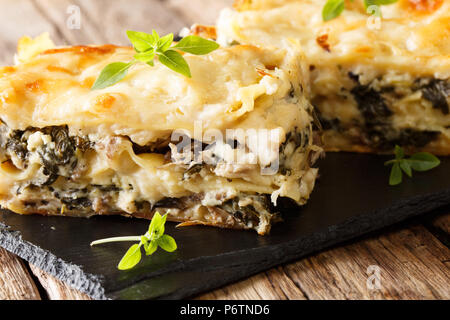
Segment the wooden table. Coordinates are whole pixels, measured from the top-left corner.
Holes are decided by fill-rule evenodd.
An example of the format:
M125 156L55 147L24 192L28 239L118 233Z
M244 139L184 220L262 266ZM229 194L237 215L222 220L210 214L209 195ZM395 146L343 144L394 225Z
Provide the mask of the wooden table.
M200 299L450 299L450 215L448 210L430 217L417 219L389 229L303 259L299 261L268 270L242 281L196 297ZM0 64L12 64L18 38L23 35L35 36L45 31L49 32L57 44L128 43L124 31L128 29L149 31L153 28L162 33L175 32L195 22L207 24L214 22L220 9L231 4L232 0L22 0L2 0L0 14ZM63 283L0 247L0 299L90 299L85 295L70 288ZM80 13L80 28L76 29L78 20L76 16L78 9ZM379 283L375 278L378 274Z

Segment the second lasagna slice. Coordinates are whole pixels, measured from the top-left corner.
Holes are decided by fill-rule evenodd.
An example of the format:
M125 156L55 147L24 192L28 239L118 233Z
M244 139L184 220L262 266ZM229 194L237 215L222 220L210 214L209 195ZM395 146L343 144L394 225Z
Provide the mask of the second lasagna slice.
M76 216L90 216L96 214L119 214L150 218L156 210L168 214L169 220L243 229L254 229L260 234L267 234L273 222L279 220L277 204L282 196L304 205L313 189L318 169L311 167L321 150L314 142L312 131L312 108L308 100L307 71L296 46L278 50L267 50L249 46L238 46L217 50L206 56L185 55L193 77L187 78L168 69L156 61L152 68L144 64L135 65L121 82L101 90L91 90L91 86L102 69L111 62L132 60L134 52L132 48L107 45L52 48L49 41L44 37L20 48L17 65L0 69L0 180L0 205L20 214L42 214Z
M403 146L407 153L426 151L439 155L450 155L450 1L410 0L388 1L391 5L365 7L370 1L345 1L345 8L339 16L329 21L323 21L322 9L331 2L324 0L237 0L235 4L236 10L224 9L217 24L217 40L224 45L249 44L267 47L281 47L286 39L294 39L300 42L311 70L312 103L317 109L324 130L323 139L326 151L346 151L388 153L393 152L395 145ZM214 37L214 32L198 27L196 31ZM379 10L375 18L367 13Z

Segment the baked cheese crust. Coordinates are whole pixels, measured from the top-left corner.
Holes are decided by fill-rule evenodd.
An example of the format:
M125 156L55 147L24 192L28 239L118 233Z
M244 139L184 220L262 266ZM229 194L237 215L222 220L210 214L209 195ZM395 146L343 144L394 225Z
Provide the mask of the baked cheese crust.
M312 103L319 111L324 130L325 148L330 151L391 152L396 144L402 146L409 152L428 151L441 155L450 155L450 0L400 0L394 4L380 7L382 18L378 20L368 15L361 0L345 1L346 8L339 17L324 23L321 11L327 0L240 0L235 3L235 10L227 9L222 12L217 24L216 36L221 45L250 44L266 48L282 47L286 40L298 41L304 50L311 72Z
M55 47L47 35L35 39L25 38L20 41L16 65L0 68L0 203L3 207L22 214L40 213L53 215L88 216L95 214L120 214L137 217L151 218L155 210L168 214L169 220L234 228L255 229L260 235L269 232L272 222L279 220L277 198L290 198L298 204L306 202L314 186L318 170L311 166L322 150L314 143L312 107L308 99L308 69L296 44L276 50L265 49L247 45L219 49L206 56L183 55L191 68L192 78L187 78L170 70L158 62L152 68L144 64L135 65L123 80L103 90L90 89L102 69L111 62L132 60L134 52L132 48L109 45L96 46ZM245 134L233 136L230 141L203 142L197 131L200 124L202 132L212 131L225 134L230 129L241 129ZM266 130L271 138L256 145L250 141L248 130ZM171 134L183 129L183 137L188 139L188 149L179 149ZM194 153L203 155L200 161L182 162L185 157ZM262 170L276 163L280 168L272 174L262 174ZM236 162L232 156L241 149L243 161Z

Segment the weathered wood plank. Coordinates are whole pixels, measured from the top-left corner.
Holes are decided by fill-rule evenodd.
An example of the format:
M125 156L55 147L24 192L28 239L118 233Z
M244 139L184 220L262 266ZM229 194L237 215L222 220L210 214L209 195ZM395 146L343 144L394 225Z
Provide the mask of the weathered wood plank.
M0 40L0 64L13 64L13 56L16 51L17 40L24 35L35 36L48 31L57 45L110 43L121 44L129 44L125 32L128 29L147 31L154 29L163 34L171 32L178 33L183 27L191 25L196 22L206 24L213 22L222 8L230 4L233 0L219 0L215 1L197 0L193 1L183 0L135 0L131 2L127 0L57 0L3 0L0 12L0 28L2 36ZM73 23L77 8L79 8L80 16L80 26L76 29ZM29 21L33 23L23 23Z
M35 36L47 31L52 34L56 41L62 42L63 40L55 30L53 25L44 18L36 9L32 2L28 0L3 0L1 4L0 17L0 31L1 35L0 40L0 63L3 65L9 65L13 63L13 56L16 51L18 39L24 35Z
M450 214L440 214L430 218L424 219L424 226L442 243L448 248L450 248ZM450 261L446 262L450 265Z
M448 299L450 295L450 276L449 269L444 262L450 258L450 250L444 246L422 226L415 226L401 230L394 231L353 244L327 251L285 267L286 271L309 298L314 299L328 299L332 298L343 299ZM380 268L380 288L376 290L371 290L367 287L368 269L370 265Z
M183 26L183 22L174 12L167 10L163 2L156 0L136 0L132 2L125 0L98 0L94 1L86 0L33 0L33 3L61 35L65 38L67 43L72 44L99 44L104 43L127 44L129 43L126 37L125 31L129 29L133 29L145 31L155 29L159 32L165 33L179 29ZM75 27L73 23L73 19L77 13L78 10L79 15L79 28Z
M101 29L98 29L98 24L93 24L90 19L89 12L81 7L81 4L76 1L68 0L61 0L57 1L51 0L31 0L36 9L52 26L51 36L55 39L55 42L59 45L90 44L99 44L106 43L107 40Z
M231 300L260 299L267 300L271 299L294 300L305 300L306 298L302 291L299 288L283 270L282 267L277 267L244 280L199 296L196 298L200 300L223 299Z
M279 294L282 299L297 300L303 300L308 299L301 290L284 271L282 266L276 268L269 270L265 272L266 275L272 285L273 289Z
M198 0L163 0L167 5L168 9L174 12L177 12L179 16L183 17L183 21L187 22L189 26L195 23L209 25L214 23L218 17L221 10L226 7L230 7L234 2L234 0L216 0L212 1Z
M21 259L0 247L0 300L40 300L41 298L38 290L26 267Z
M283 299L444 299L450 299L450 272L448 264L450 257L450 251L422 226L417 225L366 239L341 247L332 249L287 265L270 270L266 274L262 273L249 279L211 292L198 297L200 299L259 299L263 297L277 296ZM377 268L379 272L379 288L375 279ZM275 286L261 285L268 282Z
M243 281L230 285L199 297L199 299L205 300L208 299L228 299L232 300L241 299L282 299L284 295L280 295L280 291L274 291L271 283L269 279L265 273L261 273Z
M126 37L125 31L129 29L150 32L154 29L163 34L171 32L176 33L188 23L174 11L168 10L164 1L152 0L142 1L114 0L116 1L102 0L91 1L89 0L79 0L75 2L80 6L84 20L87 21L94 26L98 33L101 33L106 42L122 44L128 44L129 42ZM81 28L84 28L84 21Z
M47 295L50 300L92 300L88 296L70 287L63 282L46 273L30 263L30 268L33 273L39 280L41 284L47 292Z
M103 0L77 0L75 3L79 4L83 12L83 16L93 24L97 26L97 30L102 33L108 42L127 44L128 42L124 31L128 29L145 31L148 32L154 29L163 34L171 32L176 34L184 27L188 27L194 23L210 24L214 22L218 15L220 10L233 2L233 0L218 0L214 1L198 0L145 0L133 1L132 4L127 0L117 0L113 1ZM45 2L54 2L48 0Z

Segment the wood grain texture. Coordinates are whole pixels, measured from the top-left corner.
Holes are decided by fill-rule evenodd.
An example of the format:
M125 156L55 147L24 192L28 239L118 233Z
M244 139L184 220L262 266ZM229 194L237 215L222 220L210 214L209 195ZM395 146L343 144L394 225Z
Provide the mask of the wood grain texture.
M199 0L163 0L169 10L177 13L177 15L181 17L183 21L187 22L187 27L195 23L207 25L214 24L216 20L219 15L220 10L225 7L230 7L236 1L232 0L215 0L211 1Z
M41 297L37 288L26 267L21 259L2 248L0 248L0 300L40 300Z
M13 56L16 51L18 39L24 35L36 36L43 32L48 31L56 36L55 27L55 26L38 12L31 1L27 0L2 0L0 14L0 63L9 65L13 63ZM61 40L57 38L57 36L55 40Z
M213 299L228 300L246 300L244 299L269 300L277 299L286 300L303 300L307 299L306 297L300 289L284 271L282 267L278 267L259 274L249 278L249 279L218 289L195 298L201 300L209 300Z
M426 229L420 225L415 225L410 227L371 237L355 243L332 249L258 275L246 280L214 291L198 297L198 299L244 299L250 296L254 299L272 299L273 295L280 299L442 299L450 299L450 250L439 241ZM371 268L378 268L380 277L379 288L371 286L374 273ZM268 282L277 284L278 288L267 286Z
M446 246L450 249L450 214L438 214L438 215L424 220L424 226L440 241Z
M32 272L37 278L45 290L47 294L48 299L53 300L91 300L91 298L77 290L73 289L63 282L44 272L32 264L30 264L30 268Z
M0 15L0 64L12 64L17 45L18 39L25 35L34 37L44 32L49 32L56 44L62 45L110 43L119 44L130 44L124 31L129 29L143 31L150 31L154 29L163 34L171 32L176 34L184 27L188 27L194 23L209 24L215 20L221 9L232 4L233 0L135 0L131 2L127 0L2 0ZM72 14L70 9L73 5L80 9L80 29L72 29L68 23Z
M152 0L142 1L116 0L62 0L58 1L50 0L33 0L33 4L43 16L55 26L56 36L60 38L63 37L66 42L71 44L84 43L105 43L128 44L129 42L124 31L129 29L149 32L154 29L163 34L172 32L176 34L184 27L188 27L195 22L205 24L213 23L217 17L220 9L231 4L233 0L217 0L213 1L199 0L188 1L184 0ZM71 5L80 7L81 19L80 29L70 29L67 24L68 15L67 10Z

